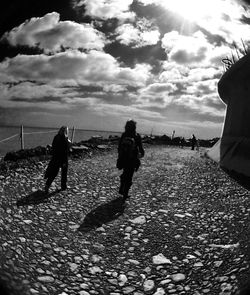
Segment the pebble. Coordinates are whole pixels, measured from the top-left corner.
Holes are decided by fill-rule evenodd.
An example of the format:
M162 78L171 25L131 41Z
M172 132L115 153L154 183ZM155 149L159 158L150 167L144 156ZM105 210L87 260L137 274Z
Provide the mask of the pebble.
M130 226L129 226L125 228L125 232L129 233L130 232L134 229Z
M26 224L31 224L32 222L32 220L24 220L22 221Z
M74 263L69 263L70 269L73 273L79 266L77 265L79 264Z
M160 282L161 285L169 284L171 281L170 279L166 279L161 281Z
M145 292L146 292L150 291L154 288L155 284L153 280L146 280L143 285L143 288Z
M160 254L153 256L153 263L158 265L161 264L171 264L171 261L165 257L161 252Z
M50 276L41 276L37 278L39 281L47 283L50 283L54 282L54 278Z
M85 289L84 290L89 288L88 284L85 283L81 283L80 285L81 289Z
M166 294L164 289L162 288L157 288L156 292L152 294L155 295L165 295Z
M97 266L92 266L94 267L91 267L88 269L91 274L101 273L102 271L102 269L101 268Z
M135 219L131 220L132 223L137 224L142 224L146 223L146 219L145 216L141 216L137 217Z
M120 274L118 277L119 284L120 286L124 286L128 280L126 275L124 274Z
M41 274L44 274L45 272L43 269L39 268L37 268L36 271Z
M134 290L135 292L135 287L129 286L128 287L124 287L122 290L124 295L125 294L129 294L133 292Z
M180 273L176 273L178 274L173 274L171 277L174 282L177 282L185 280L185 278L186 278L184 274Z
M137 260L131 259L128 259L128 262L135 265L139 265L141 263Z
M195 262L193 266L196 267L200 267L204 266L202 262L197 262L196 264Z
M30 292L33 294L39 294L39 291L35 290L37 289L30 288Z

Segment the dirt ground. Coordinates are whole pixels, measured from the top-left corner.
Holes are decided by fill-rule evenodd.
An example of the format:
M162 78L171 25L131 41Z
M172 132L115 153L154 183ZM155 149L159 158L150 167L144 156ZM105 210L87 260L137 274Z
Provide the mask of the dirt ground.
M0 176L0 272L3 284L10 294L41 294L60 295L78 294L82 295L95 294L138 294L185 294L196 295L200 294L221 295L234 294L250 276L249 266L250 262L250 204L249 191L233 180L213 162L203 156L205 150L195 151L185 148L158 146L146 146L142 165L134 177L129 199L124 203L118 194L120 172L115 168L116 151L105 152L94 156L76 160L70 160L68 179L68 190L60 192L60 179L58 176L48 196L42 192L44 184L43 175L48 162L39 162L29 167L18 168Z

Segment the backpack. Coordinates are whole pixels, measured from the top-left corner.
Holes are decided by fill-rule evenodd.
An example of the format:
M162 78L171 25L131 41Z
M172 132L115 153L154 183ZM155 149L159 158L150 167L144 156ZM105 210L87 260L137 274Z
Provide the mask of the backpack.
M128 160L131 159L135 159L137 155L137 148L135 140L133 137L124 137L121 142L120 147L120 157L125 158Z
M120 145L118 158L117 163L117 167L118 169L122 169L123 168L125 163L137 161L138 153L137 145L134 137L124 137L121 142Z

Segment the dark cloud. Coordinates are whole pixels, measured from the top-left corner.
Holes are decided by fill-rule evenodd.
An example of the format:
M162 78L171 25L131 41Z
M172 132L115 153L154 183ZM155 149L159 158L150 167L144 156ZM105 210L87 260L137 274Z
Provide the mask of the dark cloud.
M15 0L2 0L0 6L0 38L5 33L20 25L26 21L33 17L41 17L48 13L53 12L57 12L61 15L61 20L70 20L77 21L79 17L78 16L76 11L72 8L70 0L48 0L36 1L35 4L33 0L21 0L23 1ZM6 57L13 57L19 53L26 54L37 54L41 53L41 50L37 48L29 48L24 46L20 47L13 47L8 45L8 43L0 43L0 62Z
M199 29L206 37L209 43L216 44L218 46L219 46L223 45L227 43L225 39L221 36L217 34L212 33L205 29L201 27L199 27Z
M91 85L83 85L81 86L80 86L76 88L75 89L80 92L82 93L86 93L88 94L94 92L103 91L103 87L99 86Z
M139 48L132 48L129 46L124 45L119 43L120 42L114 42L105 46L105 51L113 56L126 65L129 66L133 67L135 64L140 63L146 63L150 64L153 68L153 73L158 73L161 67L161 61L165 61L167 58L167 56L164 50L158 42L156 45L151 46L147 46Z
M83 99L91 97L94 98L98 99L100 102L104 102L106 104L115 104L119 105L128 106L133 102L133 100L130 96L131 91L129 91L126 89L122 91L116 93L109 91L104 91L102 87L88 86L81 86L78 88L73 89L76 91L76 96L77 96ZM133 87L132 91L136 91Z
M250 25L250 18L243 15L241 18L241 21L246 24Z
M241 2L238 0L238 2L246 4L247 5L243 7L245 7L246 10L248 5L249 7L250 5L250 0L241 0Z
M34 80L23 80L25 81L11 82L7 82L2 84L8 85L9 88L11 88L15 86L20 85L24 83L33 83L34 87L36 85L44 85L44 83L40 83Z
M172 54L171 55L171 60L173 60L178 63L183 64L188 64L194 62L194 63L198 63L204 60L206 56L206 52L207 50L204 46L197 51L198 52L191 53L186 51L185 49L181 50L178 51Z
M29 55L42 54L43 52L43 50L37 47L23 46L12 46L5 40L1 42L0 43L0 62L7 57L11 58L16 56L18 54Z
M104 91L104 87L100 86L92 85L80 85L76 88L75 86L74 89L76 90L80 93L84 93L86 95L90 95L91 93L102 92ZM124 89L119 91L121 94L126 93L136 93L140 88L141 87L136 87L128 85ZM108 93L112 93L112 91L105 91Z
M61 97L49 96L43 96L45 97L40 97L35 99L27 98L23 98L13 97L9 100L15 102L21 102L36 103L43 102L41 103L52 102L60 103L62 100L62 98Z
M33 0L21 0L23 1L15 0L9 0L7 1L1 1L0 10L0 36L2 36L6 31L10 31L14 27L18 26L27 20L33 17L41 17L46 14L52 12L58 12L61 16L61 20L77 20L77 15L76 11L72 8L70 0L50 0L36 1L35 4Z
M96 28L100 31L106 34L112 41L112 37L113 35L113 40L115 40L113 33L118 26L119 24L119 20L115 18L114 18L103 21L96 21L94 20L93 22Z

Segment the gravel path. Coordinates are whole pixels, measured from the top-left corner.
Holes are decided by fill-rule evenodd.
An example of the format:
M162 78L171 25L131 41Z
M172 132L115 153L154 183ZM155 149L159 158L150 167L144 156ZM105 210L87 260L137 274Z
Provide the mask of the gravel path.
M114 151L79 160L70 160L68 190L62 192L56 190L60 183L58 177L47 199L40 190L43 188L43 174L48 162L39 162L34 166L9 171L5 176L0 176L0 271L2 279L15 295L30 294L69 295L108 294L112 295L125 294L141 295L146 294L189 294L193 295L204 294L234 294L249 276L250 252L249 238L250 234L250 203L249 192L232 180L216 165L196 151L165 147L146 147L146 155L142 162L142 166L135 176L130 199L124 204L117 194L120 173L115 167L116 155Z

